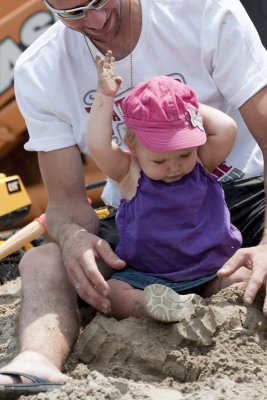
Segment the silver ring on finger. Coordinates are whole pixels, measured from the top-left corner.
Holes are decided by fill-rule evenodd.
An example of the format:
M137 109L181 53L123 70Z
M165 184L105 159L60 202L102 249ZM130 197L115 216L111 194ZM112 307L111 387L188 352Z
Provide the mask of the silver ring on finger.
M81 286L80 282L76 282L74 283L74 287L77 291Z

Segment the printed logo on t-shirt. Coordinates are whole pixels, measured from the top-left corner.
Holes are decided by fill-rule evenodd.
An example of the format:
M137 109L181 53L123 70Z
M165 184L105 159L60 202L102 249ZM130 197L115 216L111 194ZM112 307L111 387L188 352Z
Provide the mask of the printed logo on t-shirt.
M113 134L112 139L119 147L125 148L125 145L123 143L123 138L125 134L125 127L123 115L121 105L123 100L127 96L131 89L132 88L128 88L128 89L118 93L115 98L114 104L113 115ZM85 111L89 114L96 94L96 90L94 89L88 92L84 95L83 102L85 106ZM185 79L182 74L178 73L174 73L166 75L183 83L186 83Z
M130 88L118 93L115 98L114 104L113 115L113 134L112 139L116 144L126 150L126 147L123 142L123 138L125 134L125 127L123 115L121 105L123 100L127 96L131 89L132 88ZM242 170L227 164L227 161L225 161L217 167L212 173L214 177L223 183L237 179L243 178L245 174ZM88 92L84 95L83 102L85 106L85 111L89 114L96 94L96 90L94 89ZM178 73L172 73L166 75L183 83L187 83L185 78L182 74Z
M237 168L230 166L227 165L226 161L221 164L212 172L213 176L218 179L221 183L225 183L231 181L242 178L245 176L244 172L240 170Z

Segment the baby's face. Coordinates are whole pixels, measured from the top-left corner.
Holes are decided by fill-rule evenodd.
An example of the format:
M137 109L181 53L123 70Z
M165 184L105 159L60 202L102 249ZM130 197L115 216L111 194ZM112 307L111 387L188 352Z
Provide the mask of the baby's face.
M155 152L150 150L146 148L138 141L135 147L135 156L138 158L141 168L148 177L155 180L161 180L167 183L170 183L179 180L184 176L189 173L193 170L196 164L198 158L197 153L197 147L190 148L168 152Z

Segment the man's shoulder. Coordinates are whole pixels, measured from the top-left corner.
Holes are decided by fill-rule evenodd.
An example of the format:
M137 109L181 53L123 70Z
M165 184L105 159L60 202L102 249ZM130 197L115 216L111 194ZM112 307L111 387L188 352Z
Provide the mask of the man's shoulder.
M32 63L40 59L50 57L52 52L55 57L57 53L59 54L61 46L60 45L61 42L60 37L62 38L64 36L67 29L59 20L50 27L31 44L21 55L16 62L15 69L17 70L21 68L29 63Z

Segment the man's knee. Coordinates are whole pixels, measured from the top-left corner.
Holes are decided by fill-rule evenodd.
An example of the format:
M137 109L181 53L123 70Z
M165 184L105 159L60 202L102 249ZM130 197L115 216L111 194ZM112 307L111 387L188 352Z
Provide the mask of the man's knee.
M44 279L46 275L50 277L53 276L64 273L63 269L64 269L60 250L58 246L54 243L51 243L33 248L27 251L24 256L23 256L19 265L19 269L21 277L27 277L39 275Z

